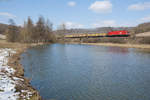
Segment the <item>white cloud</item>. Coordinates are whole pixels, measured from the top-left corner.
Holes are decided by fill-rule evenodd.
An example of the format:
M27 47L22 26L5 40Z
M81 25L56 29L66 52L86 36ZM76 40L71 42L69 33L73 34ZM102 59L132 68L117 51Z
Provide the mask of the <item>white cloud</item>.
M84 25L77 23L69 22L65 22L65 24L67 28L67 29L76 28L83 28L84 26Z
M139 11L143 10L150 9L150 2L146 2L142 3L139 3L130 5L128 8L130 10L135 10Z
M116 23L116 21L114 20L106 20L102 21L99 21L93 24L92 23L92 27L96 28L97 27L112 27L117 26Z
M143 22L150 22L150 16L148 16L141 18L140 21Z
M0 12L0 16L4 16L10 18L16 18L16 16L12 14L5 12Z
M89 10L91 10L97 13L108 13L112 12L112 3L109 1L105 1L107 0L103 1L97 1L92 4L91 5L89 8Z
M77 2L71 1L69 3L68 1L68 6L73 7L77 4L75 3Z

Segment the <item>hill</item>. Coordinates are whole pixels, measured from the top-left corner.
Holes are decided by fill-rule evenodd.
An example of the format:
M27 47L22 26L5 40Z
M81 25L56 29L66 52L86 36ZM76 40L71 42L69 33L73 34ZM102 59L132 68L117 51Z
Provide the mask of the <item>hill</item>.
M89 29L72 29L66 30L66 32L64 33L68 34L72 34L85 33L92 33L90 34L95 33L107 33L111 31L122 30L127 30L129 31L135 28L133 27L99 27L101 28Z
M150 22L146 22L148 23L144 23L140 24L135 28L134 29L135 34L141 33L148 32L150 31Z

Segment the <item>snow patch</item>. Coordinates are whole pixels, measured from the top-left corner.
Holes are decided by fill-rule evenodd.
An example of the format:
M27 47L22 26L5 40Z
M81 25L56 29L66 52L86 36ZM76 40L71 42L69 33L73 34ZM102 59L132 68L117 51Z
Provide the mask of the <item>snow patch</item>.
M30 99L30 98L32 95L32 93L30 91L26 90L21 90L21 92L16 92L16 89L15 88L18 83L19 85L19 81L23 81L25 80L17 77L13 77L13 75L15 72L15 70L9 66L7 65L8 61L8 59L12 54L16 53L16 51L11 49L6 48L4 49L0 49L0 100L16 100L21 97L22 97L22 95L23 95L23 100ZM22 94L26 94L27 95L24 95Z

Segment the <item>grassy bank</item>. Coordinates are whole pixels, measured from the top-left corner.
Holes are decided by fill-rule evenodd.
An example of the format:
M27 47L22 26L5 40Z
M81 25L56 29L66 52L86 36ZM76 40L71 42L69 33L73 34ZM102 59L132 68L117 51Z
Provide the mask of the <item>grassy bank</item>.
M120 47L133 48L147 49L150 49L150 45L148 44L126 44L112 43L82 43L80 44L93 45L105 46L109 46Z
M130 48L137 48L146 49L150 49L150 37L97 37L95 38L67 38L65 39L65 43L74 43L93 45L109 46L125 47Z
M12 54L10 54L8 60L8 64L7 62L8 66L9 66L15 70L15 71L16 72L9 77L14 77L18 78L15 88L16 91L15 92L19 93L19 100L41 100L41 98L38 92L38 91L35 90L30 84L30 83L29 79L25 78L24 75L24 71L23 67L20 63L20 56L27 48L38 45L36 44L25 44L15 43L11 43L4 41L0 41L0 48L11 48L11 49L16 51L16 53ZM29 98L24 98L24 97L28 97Z

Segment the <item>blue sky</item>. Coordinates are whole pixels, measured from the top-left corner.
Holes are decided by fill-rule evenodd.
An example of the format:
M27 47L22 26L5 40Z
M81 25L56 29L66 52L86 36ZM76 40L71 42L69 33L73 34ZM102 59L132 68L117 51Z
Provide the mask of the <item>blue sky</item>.
M18 25L22 25L29 15L34 21L34 22L37 21L38 17L41 15L49 19L53 22L55 29L60 23L65 23L68 28L91 28L107 26L135 26L140 23L150 21L150 0L0 0L0 23L7 23L9 18L13 18Z

